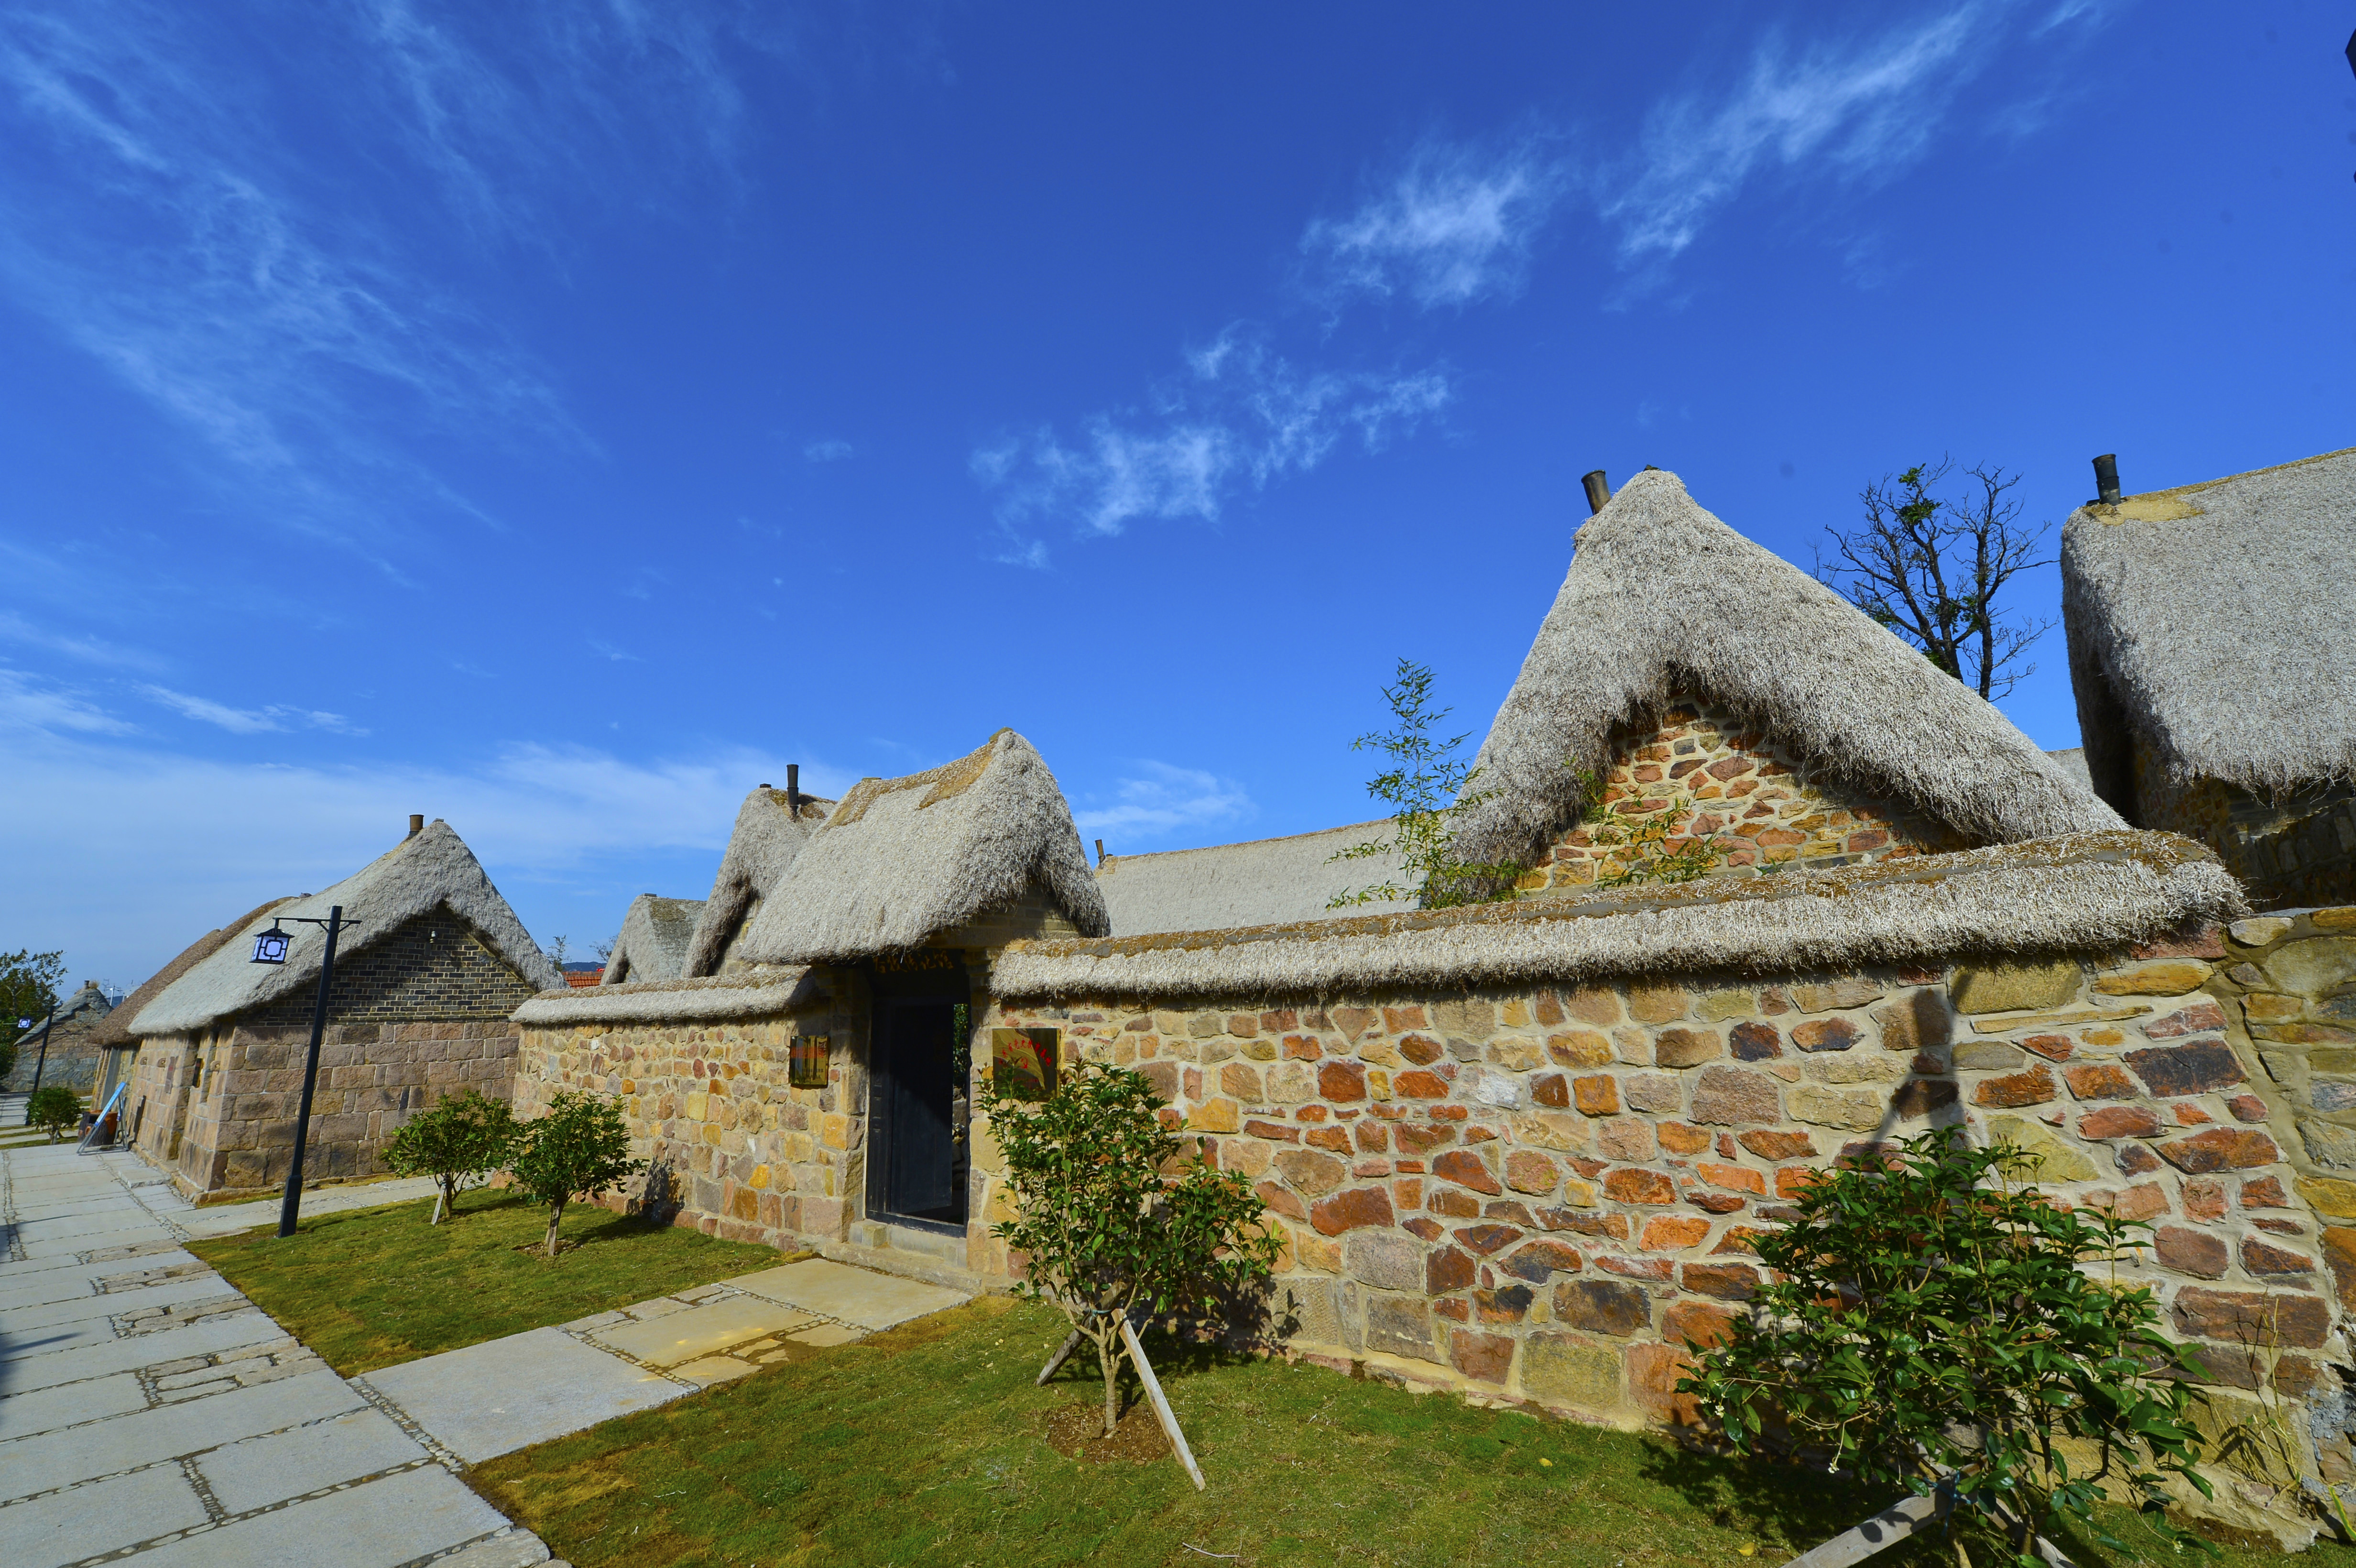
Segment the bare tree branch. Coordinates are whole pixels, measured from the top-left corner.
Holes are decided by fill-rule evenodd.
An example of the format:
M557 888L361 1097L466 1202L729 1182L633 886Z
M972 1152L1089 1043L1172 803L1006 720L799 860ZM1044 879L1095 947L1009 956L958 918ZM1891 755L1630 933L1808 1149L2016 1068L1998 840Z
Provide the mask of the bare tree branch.
M2049 528L2020 524L2021 503L2011 493L2021 476L1986 464L1965 468L1961 497L1938 493L1955 467L1944 456L1936 464L1920 464L1866 486L1860 494L1865 526L1850 533L1831 528L1832 560L1817 552L1816 575L1869 616L1922 652L1935 667L1990 700L2002 697L2035 668L2021 655L2053 624L2000 612L1997 601L2015 575L2051 561L2036 559Z

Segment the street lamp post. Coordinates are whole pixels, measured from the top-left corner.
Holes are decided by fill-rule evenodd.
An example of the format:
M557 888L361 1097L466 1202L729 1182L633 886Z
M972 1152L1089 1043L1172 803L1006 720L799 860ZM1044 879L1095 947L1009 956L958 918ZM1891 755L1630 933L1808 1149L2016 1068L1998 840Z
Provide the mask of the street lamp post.
M28 1092L27 1107L27 1125L30 1118L30 1094L37 1092L46 1063L46 1050L55 1015L53 1007L48 1016L44 1019L38 1047L35 1074ZM29 1019L20 1020L20 1028L29 1028Z
M310 1033L291 1165L276 1233L281 1239L294 1235L297 1226L305 1156L338 936L358 923L343 921L341 905L336 905L326 919L287 916L282 918L325 927L326 944ZM275 918L271 930L257 936L251 963L284 964L290 944L289 934L282 932Z

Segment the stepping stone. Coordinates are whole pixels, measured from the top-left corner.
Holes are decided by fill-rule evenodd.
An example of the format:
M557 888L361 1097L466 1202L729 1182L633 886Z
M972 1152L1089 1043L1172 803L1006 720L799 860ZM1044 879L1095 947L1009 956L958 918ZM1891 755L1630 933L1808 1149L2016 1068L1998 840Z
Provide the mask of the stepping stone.
M509 1530L510 1522L445 1469L434 1465L398 1473L280 1509L266 1511L161 1546L131 1560L142 1568L317 1568L327 1561L340 1568L392 1568L431 1556L455 1544Z
M788 1339L802 1344L823 1348L856 1341L867 1337L864 1331L842 1324L826 1323L787 1336Z
M717 1356L700 1359L673 1369L672 1375L704 1386L748 1375L757 1369L755 1365L732 1357Z
M969 1298L965 1293L822 1259L812 1259L734 1278L728 1283L740 1290L871 1330L879 1329L962 1304Z
M399 1406L427 1433L470 1465L673 1399L691 1391L680 1383L618 1359L553 1328L540 1328L368 1373L360 1380Z
M14 1504L4 1514L11 1568L51 1568L205 1523L208 1516L203 1501L178 1467L164 1465L66 1489L32 1501Z
M654 1319L607 1328L595 1333L595 1340L655 1367L677 1366L760 1338L807 1326L811 1320L811 1314L763 1298L738 1296L669 1313Z
M369 1407L325 1422L229 1445L193 1461L223 1509L232 1514L242 1513L363 1476L372 1475L425 1457L425 1451L379 1410Z

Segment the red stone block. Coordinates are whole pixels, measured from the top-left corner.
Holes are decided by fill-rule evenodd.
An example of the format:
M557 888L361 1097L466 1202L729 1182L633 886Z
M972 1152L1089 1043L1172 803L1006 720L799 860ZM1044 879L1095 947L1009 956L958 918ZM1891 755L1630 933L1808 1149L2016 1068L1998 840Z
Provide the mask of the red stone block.
M1712 1185L1731 1190L1750 1192L1761 1197L1766 1196L1767 1191L1764 1174L1755 1169L1738 1166L1703 1162L1697 1168L1697 1173L1703 1180Z
M1773 1229L1744 1225L1729 1226L1717 1246L1712 1249L1713 1255L1731 1253L1756 1255L1757 1239L1777 1233Z
M1553 1293L1553 1310L1556 1320L1569 1328L1622 1338L1647 1330L1651 1325L1651 1298L1640 1285L1601 1280L1583 1280L1558 1285Z
M2155 1096L2184 1096L2213 1092L2247 1081L2237 1057L2224 1042L2214 1039L2193 1041L2180 1046L2146 1049L2127 1052L2124 1059Z
M2139 1144L2128 1143L2116 1146L2113 1151L2114 1162L2122 1173L2130 1177L2147 1174L2159 1168L2161 1162L2148 1148Z
M2040 1034L2028 1037L2018 1042L2024 1048L2051 1061L2061 1061L2069 1058L2074 1051L2074 1043L2069 1036L2055 1034Z
M1479 1200L1463 1190L1451 1187L1434 1189L1428 1194L1425 1206L1430 1212L1450 1218L1477 1218L1481 1212Z
M1751 1265L1732 1263L1687 1263L1683 1267L1680 1279L1685 1289L1704 1295L1730 1300L1750 1300L1759 1284L1759 1272Z
M1430 1072L1419 1070L1401 1072L1394 1079L1394 1091L1402 1097L1415 1099L1444 1099L1450 1092L1446 1082Z
M1844 1051L1852 1049L1861 1036L1855 1023L1837 1017L1810 1020L1795 1026L1791 1032L1792 1042L1804 1052Z
M1592 1260L1597 1267L1625 1277L1665 1283L1674 1279L1675 1264L1668 1259L1638 1259L1610 1255L1600 1255Z
M2344 1310L2356 1311L2356 1228L2331 1226L2324 1228L2319 1239L2335 1284L2339 1300Z
M1498 1266L1507 1274L1539 1284L1547 1283L1556 1273L1580 1273L1584 1267L1584 1259L1578 1250L1567 1243L1542 1237L1529 1242L1498 1263Z
M1739 1136L1738 1141L1747 1149L1762 1158L1778 1161L1813 1156L1815 1152L1812 1138L1805 1133L1761 1130L1746 1132Z
M1280 1124L1255 1119L1245 1121L1243 1131L1250 1136L1287 1143L1298 1143L1301 1136L1298 1129Z
M1516 1284L1494 1288L1474 1291L1472 1298L1474 1318L1485 1325L1509 1325L1524 1321L1535 1294L1527 1284Z
M1558 1182L1560 1173L1554 1161L1545 1154L1533 1149L1515 1149L1506 1156L1505 1167L1506 1183L1518 1191L1538 1195L1551 1194Z
M2211 1179L2189 1180L2181 1184L2180 1200L2184 1213L2204 1222L2222 1219L2226 1211L2226 1189L2222 1181Z
M2094 1194L2088 1200L2090 1207L2112 1211L2122 1220L2146 1220L2169 1211L2169 1203L2165 1194L2157 1183L2144 1183L2121 1191Z
M1333 1195L1311 1205L1310 1221L1321 1233L1336 1236L1355 1228L1391 1225L1394 1215L1387 1193L1380 1187L1355 1188Z
M1325 1062L1319 1070L1319 1093L1327 1101L1346 1103L1365 1100L1367 1094L1365 1066L1355 1061L1333 1061Z
M2062 1074L2073 1095L2080 1100L2129 1099L2140 1097L2140 1090L2121 1067L2112 1063L2081 1063L2065 1068Z
M1694 1427L1702 1424L1698 1407L1691 1396L1675 1393L1676 1383L1692 1371L1692 1357L1670 1345L1640 1342L1630 1346L1625 1358L1633 1397L1664 1424Z
M2312 1273L2316 1264L2311 1257L2272 1245L2245 1235L2239 1243L2242 1264L2245 1271L2254 1275L2286 1275Z
M2179 1226L2160 1226L2154 1237L2155 1252L2159 1264L2176 1272L2208 1279L2221 1278L2230 1265L2231 1256L2224 1241L2211 1234Z
M1731 1328L1739 1315L1730 1309L1709 1302L1687 1299L1674 1302L1664 1316L1660 1336L1669 1345L1687 1345L1696 1348L1708 1348L1722 1343L1731 1336Z
M2048 1103L2057 1097L2058 1088L2051 1069L2040 1064L2020 1072L1987 1080L1979 1084L1974 1097L1976 1104L1986 1106L2019 1108Z
M2245 1168L2276 1163L2282 1157L2279 1148L2265 1132L2218 1127L2160 1146L2158 1154L2186 1173L2204 1173L2216 1170Z
M1482 1382L1503 1386L1509 1379L1516 1341L1509 1336L1488 1334L1460 1328L1449 1331L1450 1362L1460 1374Z
M2269 1115L2265 1104L2257 1094L2245 1093L2230 1097L2226 1102L2227 1108L2236 1120L2245 1123L2264 1122Z
M2183 1125L2201 1125L2211 1124L2215 1120L2199 1106L2189 1103L2178 1103L2170 1107L2171 1115L2177 1123Z
M1344 1127L1329 1125L1311 1128L1304 1136L1304 1140L1310 1147L1337 1153L1349 1153L1352 1146L1349 1133Z
M1623 1168L1611 1172L1604 1180L1605 1195L1617 1202L1654 1205L1667 1205L1676 1202L1676 1189L1668 1176L1654 1170Z
M2175 1038L2207 1031L2222 1030L2228 1022L2222 1008L2214 999L2204 999L2164 1018L2142 1025L2142 1031L2149 1039Z
M1506 1224L1484 1223L1458 1229L1454 1234L1457 1242L1478 1255L1486 1256L1519 1240L1524 1233L1520 1229Z
M2239 1202L2244 1209L2290 1208L2287 1196L2278 1177L2269 1176L2246 1179L2241 1184Z
M2171 1305L2177 1329L2186 1335L2253 1346L2266 1343L2306 1349L2320 1348L2331 1327L2329 1307L2321 1297L2301 1293L2246 1293L2187 1287L2179 1291Z
M1445 1053L1440 1042L1426 1035L1410 1034L1398 1040L1398 1051L1409 1061L1419 1066L1428 1066L1440 1061Z
M2160 1120L2149 1107L2141 1105L2114 1105L2086 1114L2078 1122L2079 1136L2092 1139L2153 1136L2161 1131Z
M1661 1124L1656 1130L1660 1144L1673 1153L1686 1155L1700 1153L1709 1147L1711 1136L1707 1130L1672 1122Z
M1458 1149L1442 1153L1431 1162L1431 1172L1435 1176L1492 1196L1501 1195L1504 1189L1481 1157L1468 1150Z
M1781 1057L1783 1051L1781 1038L1774 1026L1756 1021L1747 1021L1735 1026L1730 1035L1730 1053L1738 1061L1757 1061Z
M1438 1249L1427 1255L1425 1266L1427 1294L1437 1296L1468 1288L1474 1281L1475 1263L1471 1255L1451 1246Z
M1774 1176L1776 1196L1787 1199L1796 1199L1820 1178L1820 1172L1810 1167L1786 1167L1778 1169Z
M1708 1237L1710 1221L1685 1216L1660 1215L1646 1221L1639 1245L1648 1251L1676 1251L1697 1246Z
M1618 1081L1610 1075L1584 1076L1572 1080L1569 1085L1576 1108L1589 1116L1616 1115L1621 1108ZM1553 1082L1560 1083L1558 1075Z

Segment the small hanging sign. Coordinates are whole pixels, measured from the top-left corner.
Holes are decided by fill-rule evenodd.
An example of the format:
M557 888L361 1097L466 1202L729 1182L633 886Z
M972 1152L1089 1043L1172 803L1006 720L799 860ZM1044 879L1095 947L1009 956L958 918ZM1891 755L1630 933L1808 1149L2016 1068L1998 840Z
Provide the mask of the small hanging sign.
M830 1037L825 1035L798 1035L794 1038L790 1051L789 1081L790 1086L801 1088L825 1088L829 1082L829 1055Z
M1055 1089L1060 1030L1051 1027L1001 1028L991 1029L992 1082L997 1093L1010 1098L1037 1102L1048 1099Z

